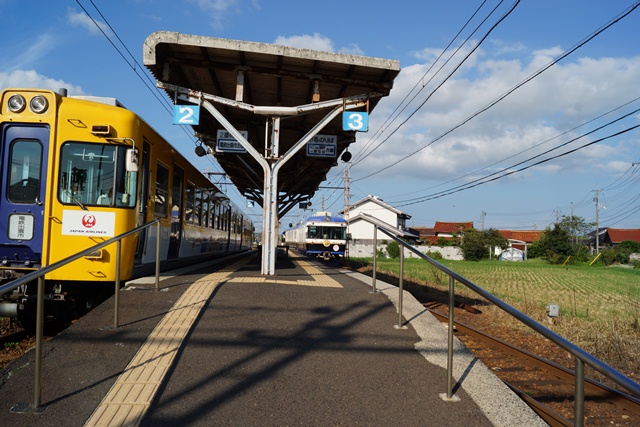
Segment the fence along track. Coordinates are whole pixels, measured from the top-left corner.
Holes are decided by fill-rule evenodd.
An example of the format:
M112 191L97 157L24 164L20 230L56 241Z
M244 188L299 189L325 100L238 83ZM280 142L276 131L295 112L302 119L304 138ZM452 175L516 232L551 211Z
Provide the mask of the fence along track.
M474 354L479 354L481 349L491 349L498 350L499 354L482 355L476 356L481 360L500 377L510 376L514 379L500 378L551 426L572 426L573 422L558 412L573 414L573 394L575 379L573 371L557 364L462 323L455 322L458 338L465 341L461 334L475 340L474 348L465 343ZM592 409L588 415L588 425L613 425L615 419L615 425L640 425L640 400L589 378L585 378L585 408ZM447 322L447 316L428 308L440 321ZM566 406L566 410L556 410ZM597 404L597 408L590 407Z

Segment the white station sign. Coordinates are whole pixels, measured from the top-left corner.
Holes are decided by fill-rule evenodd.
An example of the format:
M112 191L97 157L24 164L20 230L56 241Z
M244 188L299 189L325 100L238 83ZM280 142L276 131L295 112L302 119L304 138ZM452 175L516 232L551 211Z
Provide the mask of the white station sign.
M308 141L306 145L307 149L306 153L308 157L336 157L337 153L337 135L324 135L318 134L312 138Z

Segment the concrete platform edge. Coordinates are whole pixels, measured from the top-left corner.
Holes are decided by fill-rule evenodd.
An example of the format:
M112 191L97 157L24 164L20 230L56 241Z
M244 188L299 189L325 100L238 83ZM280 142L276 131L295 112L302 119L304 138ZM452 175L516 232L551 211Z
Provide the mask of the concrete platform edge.
M548 425L508 387L501 381L454 336L453 377L474 401L493 424L500 427L510 427L515 425L544 426ZM445 369L447 368L447 328L433 316L407 291L403 291L403 317L413 326L421 340L415 347L428 362ZM398 310L399 304L399 294L398 287L376 279L376 289L385 294ZM372 278L360 273L344 270L342 272L372 287ZM446 390L435 390L434 393L446 393Z

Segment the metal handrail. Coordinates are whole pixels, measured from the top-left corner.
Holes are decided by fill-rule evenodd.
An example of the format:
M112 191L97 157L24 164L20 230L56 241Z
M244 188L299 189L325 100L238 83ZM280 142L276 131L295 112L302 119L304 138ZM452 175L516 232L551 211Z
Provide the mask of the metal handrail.
M631 393L640 397L640 385L607 364L531 318L469 280L434 260L403 240L399 236L407 235L402 231L369 219L363 215L363 219L374 225L374 245L373 249L374 259L377 251L377 241L375 230L380 230L397 242L402 248L406 248L450 277L449 290L450 294L449 299L448 358L447 368L448 382L447 398L452 399L454 385L452 379L453 365L452 361L453 349L453 326L454 282L458 281L472 291L491 302L510 315L573 355L576 363L575 370L574 425L579 427L583 425L584 413L584 364L588 365ZM402 284L404 250L401 248L400 255L401 266L400 277L400 284ZM399 310L402 314L401 299ZM373 285L375 290L375 271Z
M35 368L35 379L34 402L33 406L27 405L18 405L16 412L39 412L41 403L41 392L43 341L44 299L45 275L78 259L113 243L117 243L116 257L115 302L114 328L118 328L118 322L120 275L121 241L122 239L138 232L153 225L157 225L158 229L156 240L156 267L155 286L157 291L159 286L159 257L160 235L160 219L155 219L147 223L77 253L52 264L41 268L4 285L0 286L0 295L9 292L33 280L38 280L37 296Z
M160 219L154 219L154 220L114 237L68 257L53 264L43 267L20 278L12 281L4 285L0 286L0 295L11 291L22 285L27 283L55 270L69 263L100 249L138 232L145 228L160 222Z

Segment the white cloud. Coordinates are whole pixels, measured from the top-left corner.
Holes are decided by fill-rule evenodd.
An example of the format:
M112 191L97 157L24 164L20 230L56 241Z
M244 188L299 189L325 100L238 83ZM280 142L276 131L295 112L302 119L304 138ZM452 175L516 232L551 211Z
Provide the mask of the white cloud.
M355 43L336 49L333 41L329 38L318 33L314 33L313 35L308 34L289 36L278 36L274 42L274 44L299 48L330 52L335 52L352 55L364 55L364 51Z
M5 65L9 67L5 69L15 70L29 68L36 64L47 54L51 51L56 42L53 36L48 33L42 33L34 40L29 39L29 43L14 50L20 52L9 60L5 59Z
M50 78L42 75L33 70L16 70L9 72L0 72L0 89L15 88L36 88L53 90L57 92L62 88L66 88L69 95L84 95L86 94L81 87L73 85L67 82Z
M88 16L83 12L76 12L76 10L72 8L67 8L67 22L73 26L78 26L87 30L88 30L91 35L99 35L103 33L110 35L113 33L105 23L97 21L95 22Z
M388 137L387 141L354 170L354 175L378 170L409 155L410 157L377 177L401 175L415 180L432 179L444 180L451 179L493 164L483 174L504 168L566 142L570 139L596 127L595 122L556 139L550 139L632 99L640 69L640 58L578 58L571 61L567 58L513 93L490 109L431 145L433 141L508 91L561 53L558 47L534 52L527 60L500 60L495 57L485 58L486 52L478 52L470 66L457 72L416 112L418 107L444 75L426 86L402 115L371 143L372 148ZM614 148L612 144L629 145L631 136L623 136L599 143L530 169L530 173L541 172L564 173L583 172L587 169L605 168L628 155L619 147ZM358 135L358 142L353 148L355 159L359 157L357 151L368 145L369 140L410 91L419 82L418 89L426 80L420 81L438 52L427 48L416 55L426 62L405 67L397 78L390 96L382 100L372 115L370 133ZM580 140L536 160L559 154L615 132L608 129ZM412 112L416 113L392 136L388 136ZM604 121L623 115L621 110ZM628 121L622 127L634 125Z
M274 42L275 44L293 47L332 52L334 51L334 46L331 39L315 32L313 35L280 36L278 36Z
M208 14L211 18L211 26L215 29L220 29L225 27L228 13L236 6L237 2L236 0L189 0L189 2L197 5L200 10Z
M361 56L364 55L364 51L356 44L354 43L346 47L343 47L339 49L339 53L347 54L352 55L357 55Z

